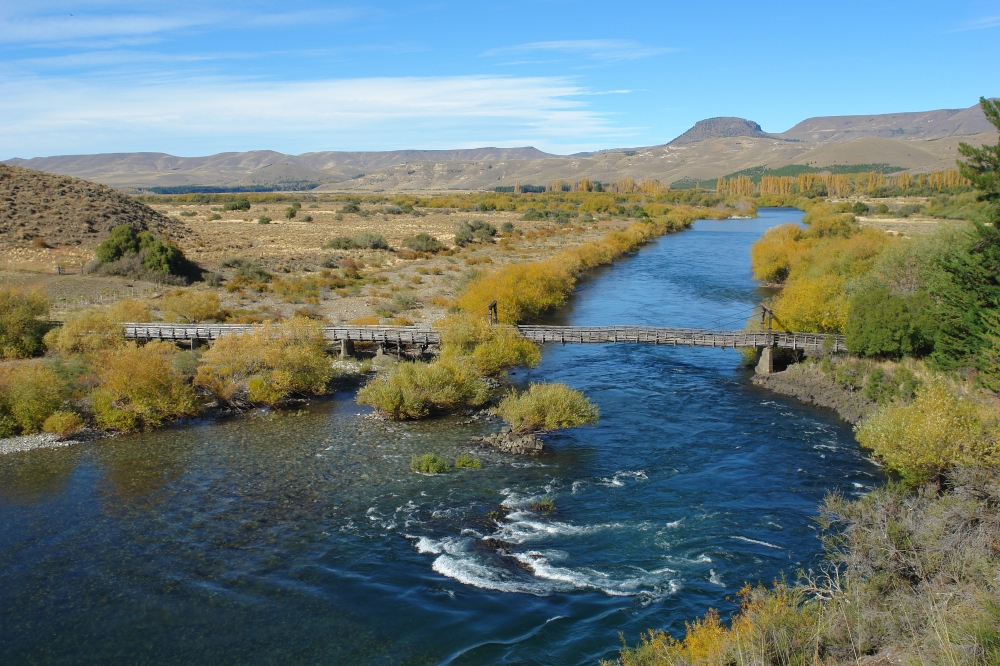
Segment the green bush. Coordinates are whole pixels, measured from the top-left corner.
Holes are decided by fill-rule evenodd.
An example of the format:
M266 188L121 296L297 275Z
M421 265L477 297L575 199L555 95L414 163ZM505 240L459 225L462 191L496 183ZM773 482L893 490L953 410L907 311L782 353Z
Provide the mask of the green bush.
M852 207L851 212L857 215L862 215L866 213L870 210L869 206L864 203L859 201L855 203Z
M479 241L483 242L491 240L497 233L496 227L489 223L481 220L471 220L460 222L456 230L455 239L455 245L464 246L472 242Z
M150 271L173 274L177 274L181 271L184 261L184 255L176 246L157 240L153 240L144 249L143 265Z
M454 465L455 468L467 468L478 469L482 468L482 462L475 458L470 454L466 453L464 454L460 454L456 459Z
M541 512L553 512L557 509L553 499L549 497L546 497L530 503L529 507L532 511Z
M250 210L251 204L247 198L241 197L233 201L227 202L223 205L223 211Z
M290 220L296 216L298 208L294 207L288 207L285 211L285 217Z
M363 232L351 237L336 237L322 246L323 249L338 249L342 250L355 249L389 249L388 243L382 235L369 232Z
M269 224L272 220L270 217L266 216L261 216L257 219L258 224Z
M41 351L43 338L49 326L45 320L49 312L49 303L47 297L39 292L29 292L19 288L0 285L0 358L8 359L29 357Z
M876 288L856 296L850 301L846 334L846 342L849 350L861 355L895 358L926 355L932 351L936 325L932 304L926 292L907 297L893 296L886 288Z
M445 245L433 237L426 233L421 232L414 236L404 239L403 246L413 250L432 253L437 252L445 248Z
M518 395L514 390L507 394L493 411L510 424L514 432L522 434L544 430L548 431L588 424L596 423L599 418L599 409L582 393L562 383L532 384L528 390Z
M109 263L118 259L124 255L139 252L139 241L138 234L131 225L120 225L113 228L108 238L98 245L96 251L96 258L102 264Z
M345 205L340 208L337 212L341 214L358 213L361 211L361 207L357 202L353 201L348 201Z
M501 233L510 233L514 231L514 226L512 222L508 221L502 224L500 228Z
M222 216L218 213L212 213L208 218L210 221L214 221L222 219Z
M437 474L449 472L451 468L445 460L433 454L426 454L412 457L410 466L412 471L429 474Z

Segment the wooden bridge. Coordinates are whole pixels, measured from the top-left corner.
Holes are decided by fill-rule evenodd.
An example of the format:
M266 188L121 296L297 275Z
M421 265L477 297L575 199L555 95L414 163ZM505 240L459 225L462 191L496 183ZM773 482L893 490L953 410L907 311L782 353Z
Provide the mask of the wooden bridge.
M735 348L750 347L811 351L844 352L846 348L843 336L768 330L717 330L640 326L574 326L518 325L518 329L524 337L538 343L585 344L644 344L687 347ZM322 327L326 339L332 342L375 343L382 347L427 347L440 344L440 333L433 328L410 326L348 325L327 325ZM224 335L246 333L257 329L258 325L210 324L127 323L123 325L126 338L135 340L212 341Z

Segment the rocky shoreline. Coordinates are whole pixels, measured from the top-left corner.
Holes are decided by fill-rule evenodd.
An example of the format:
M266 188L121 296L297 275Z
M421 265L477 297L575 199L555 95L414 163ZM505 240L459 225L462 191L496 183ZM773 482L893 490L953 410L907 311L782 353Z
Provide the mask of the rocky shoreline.
M789 366L786 370L766 375L757 375L752 379L753 384L778 394L793 397L804 403L835 410L842 419L851 424L855 424L877 407L877 403L867 398L863 394L840 387L824 374L816 363L799 363Z
M469 441L481 443L507 453L521 455L539 453L544 447L543 441L536 434L519 435L513 432L511 427L505 425L501 432L486 436L472 436Z

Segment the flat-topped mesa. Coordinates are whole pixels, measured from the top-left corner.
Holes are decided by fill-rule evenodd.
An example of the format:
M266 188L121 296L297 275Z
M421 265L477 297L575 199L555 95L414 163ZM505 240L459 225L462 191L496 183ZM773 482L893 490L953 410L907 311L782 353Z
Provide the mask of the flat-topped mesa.
M734 117L717 117L699 121L689 130L672 141L667 145L682 145L691 144L710 139L735 137L774 138L769 134L764 132L758 123L751 120Z

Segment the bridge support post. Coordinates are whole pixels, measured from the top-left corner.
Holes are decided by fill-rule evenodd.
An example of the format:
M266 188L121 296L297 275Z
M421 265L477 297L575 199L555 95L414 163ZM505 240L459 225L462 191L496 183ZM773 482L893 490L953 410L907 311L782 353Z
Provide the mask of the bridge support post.
M763 375L768 375L774 373L773 358L773 347L762 347L761 354L759 362L755 369L756 374Z
M347 339L341 339L340 354L340 358L348 358L354 355L354 341Z

